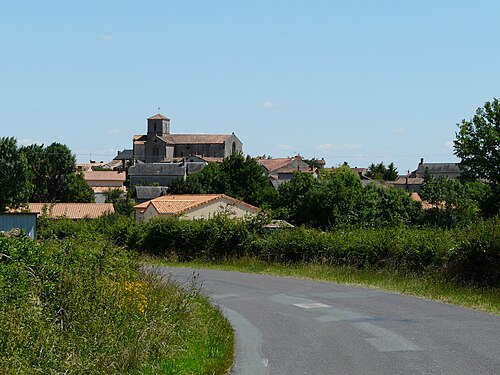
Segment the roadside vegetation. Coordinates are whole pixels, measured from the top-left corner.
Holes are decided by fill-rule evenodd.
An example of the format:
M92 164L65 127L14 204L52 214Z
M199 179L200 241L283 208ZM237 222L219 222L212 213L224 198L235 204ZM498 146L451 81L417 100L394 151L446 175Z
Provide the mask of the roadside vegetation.
M222 216L211 220L187 221L174 218L160 218L139 225L130 217L112 215L101 219L78 222L67 220L59 220L41 228L40 236L60 238L71 237L84 226L86 231L102 233L109 241L137 252L148 262L190 267L195 266L300 277L375 287L448 302L500 314L500 218L496 217L480 221L467 227L455 228L392 226L381 228L339 228L325 232L310 228L281 229L270 232L263 227L267 220L262 216L251 221L235 221Z
M89 232L87 224L62 220L43 222L41 228L43 241L36 243L23 236L0 237L0 353L0 367L3 373L64 373L107 374L141 373L158 374L225 374L232 363L234 347L233 331L226 319L201 296L195 285L187 291L173 283L142 272L137 254L114 245L97 231ZM69 230L57 232L58 238L51 229L51 225Z

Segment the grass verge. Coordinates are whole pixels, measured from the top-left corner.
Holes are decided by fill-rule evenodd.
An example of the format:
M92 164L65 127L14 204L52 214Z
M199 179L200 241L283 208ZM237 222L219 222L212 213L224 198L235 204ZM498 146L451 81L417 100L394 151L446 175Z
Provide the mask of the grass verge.
M218 309L212 307L195 287L185 290L173 282L140 271L137 255L111 244L100 236L81 233L61 240L50 239L38 244L26 237L0 237L0 369L7 374L202 374L226 374L233 361L234 349L234 331Z
M396 271L388 269L360 269L349 267L338 267L314 263L302 263L287 265L265 262L255 258L248 258L230 259L219 262L194 261L186 262L178 262L159 257L143 256L143 261L147 263L178 267L202 268L291 277L331 282L365 287L410 295L452 304L494 314L500 315L500 290L496 288L480 288L464 285L458 285L448 281L444 281L435 276L429 275L401 274Z

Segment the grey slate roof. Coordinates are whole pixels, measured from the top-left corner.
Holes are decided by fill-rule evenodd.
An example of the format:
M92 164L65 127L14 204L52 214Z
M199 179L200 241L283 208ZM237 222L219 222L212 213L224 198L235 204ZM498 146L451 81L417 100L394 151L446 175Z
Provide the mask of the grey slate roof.
M185 176L186 167L183 165L175 163L138 163L133 166L129 168L128 173L131 176Z
M164 195L166 195L168 191L168 187L162 186L136 186L136 196L138 201L147 201L158 197Z
M124 149L124 150L118 153L118 155L112 160L129 160L133 158L133 150L131 149Z

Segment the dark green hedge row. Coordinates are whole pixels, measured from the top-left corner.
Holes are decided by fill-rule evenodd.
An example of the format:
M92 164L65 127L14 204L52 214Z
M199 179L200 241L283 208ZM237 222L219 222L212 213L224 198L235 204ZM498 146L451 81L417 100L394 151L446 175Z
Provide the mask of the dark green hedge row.
M260 221L245 222L221 218L199 221L189 221L173 219L156 219L140 225L135 224L132 219L120 217L116 218L109 217L89 224L87 230L101 230L117 244L151 254L171 257L183 261L194 259L220 260L232 257L253 256L266 260L283 263L306 262L318 262L341 266L370 267L389 267L402 272L424 273L433 272L458 282L466 281L482 285L500 286L500 217L479 222L468 228L446 230L439 228L391 227L372 229L338 229L327 232L303 228L296 228L292 230L280 230L270 233L264 231ZM70 233L82 224L61 224L40 231L47 235L58 236Z
M480 222L468 229L445 230L436 228L424 228L420 229L405 227L371 229L337 230L326 233L311 229L297 228L293 230L280 230L269 234L263 233L257 226L232 220L190 221L168 220L161 219L152 221L138 228L130 238L129 246L152 254L173 256L182 261L198 258L209 260L218 260L230 257L253 256L266 260L283 263L304 262L318 262L341 266L372 267L389 267L404 272L432 272L440 274L450 280L472 282L479 285L500 286L500 219L493 219Z

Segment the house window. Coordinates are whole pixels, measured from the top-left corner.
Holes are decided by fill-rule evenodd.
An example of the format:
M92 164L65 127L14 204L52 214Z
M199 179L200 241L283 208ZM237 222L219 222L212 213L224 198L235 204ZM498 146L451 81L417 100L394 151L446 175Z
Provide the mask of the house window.
M157 130L156 123L154 123L154 132L158 131Z

